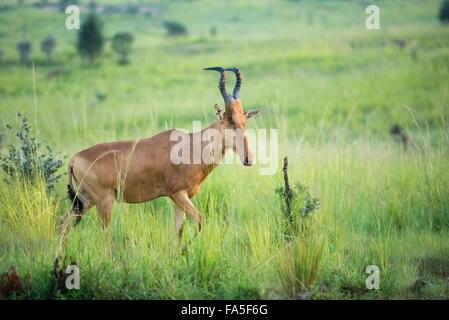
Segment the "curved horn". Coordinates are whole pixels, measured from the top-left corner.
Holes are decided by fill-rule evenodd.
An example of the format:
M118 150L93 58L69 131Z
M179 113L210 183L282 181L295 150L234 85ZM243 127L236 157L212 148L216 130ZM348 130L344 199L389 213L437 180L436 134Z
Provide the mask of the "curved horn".
M237 100L240 100L239 93L241 85L242 79L242 75L239 69L237 68L226 68L225 70L234 72L236 76L236 83L233 92L233 98Z
M221 76L219 82L219 88L222 96L223 96L225 104L227 104L231 102L232 101L232 97L226 90L225 84L226 78L225 71L223 68L219 67L212 67L210 68L205 68L202 70L214 70L220 72Z

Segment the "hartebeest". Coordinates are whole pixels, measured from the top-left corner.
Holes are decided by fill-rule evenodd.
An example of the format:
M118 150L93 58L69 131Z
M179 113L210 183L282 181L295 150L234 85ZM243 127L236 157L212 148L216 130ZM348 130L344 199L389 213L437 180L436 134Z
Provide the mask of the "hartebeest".
M111 142L99 144L77 153L70 161L68 167L68 192L73 206L61 219L61 229L66 235L70 228L69 221L76 225L90 208L96 205L102 227L107 227L111 219L114 200L130 203L139 203L149 201L164 196L168 197L174 202L175 224L179 245L181 243L185 213L201 227L202 217L190 200L197 192L202 182L221 161L227 149L234 149L245 166L253 165L253 156L249 149L246 134L246 120L255 117L262 109L256 109L244 112L239 96L241 81L241 74L238 68L228 68L214 67L203 70L214 70L220 72L219 88L225 103L225 113L217 103L214 108L218 121L202 131L191 133L175 130L168 130L146 139ZM191 141L202 135L211 128L219 133L219 139L215 139L214 147L218 147L219 153L210 152L213 161L205 161L202 157L200 163L187 163L174 164L171 158L171 150L176 143L171 138L174 133ZM235 72L236 82L232 96L227 92L225 86L226 70ZM72 185L72 178L77 187L76 193ZM192 143L189 151L193 156Z

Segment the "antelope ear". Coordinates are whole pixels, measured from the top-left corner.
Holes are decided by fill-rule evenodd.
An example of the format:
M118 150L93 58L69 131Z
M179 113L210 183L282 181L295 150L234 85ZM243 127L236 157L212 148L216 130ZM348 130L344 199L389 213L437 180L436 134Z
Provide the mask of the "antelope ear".
M256 108L258 109L253 109L249 110L246 112L244 112L244 114L246 118L246 119L250 119L255 117L263 110L260 108Z
M223 109L217 104L215 104L214 109L215 115L216 115L218 120L222 120L223 118Z

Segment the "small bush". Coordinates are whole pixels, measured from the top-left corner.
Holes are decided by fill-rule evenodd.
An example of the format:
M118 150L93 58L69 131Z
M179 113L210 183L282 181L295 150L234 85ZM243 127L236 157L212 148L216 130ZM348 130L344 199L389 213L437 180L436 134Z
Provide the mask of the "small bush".
M300 183L295 183L291 190L292 196L290 206L291 213L292 217L306 218L314 211L319 208L320 204L319 199L313 198L310 194L308 187ZM284 211L288 214L285 201L286 197L287 197L285 187L282 186L276 189L276 193L279 195L282 207Z
M139 11L139 7L136 5L127 5L124 10L126 13L131 14L137 14Z
M32 45L30 41L21 41L23 42L18 42L16 46L20 56L20 62L23 63L27 63L29 60L29 55L31 51L32 47Z
M38 142L36 138L32 136L30 127L24 115L18 112L18 118L20 125L17 129L7 124L7 128L14 133L17 138L17 145L12 144L8 145L8 154L0 154L0 165L10 181L15 181L18 179L34 184L39 179L44 179L46 185L47 191L51 191L58 180L62 175L57 173L58 169L64 164L59 154L55 153L50 145L44 144L45 148L42 148L42 143Z
M57 44L56 40L53 36L49 35L42 40L41 45L41 51L47 54L47 61L50 62L51 62L52 58L52 53Z
M217 33L217 27L215 26L211 26L210 33L211 37L214 38L216 37Z
M444 24L448 24L449 22L449 0L444 0L441 5L439 15L439 20Z
M133 42L133 38L132 34L124 32L122 33L118 33L113 37L112 42L112 48L117 54L121 56L119 62L121 64L125 64L129 62L128 60L128 56Z
M164 27L165 27L168 33L168 36L180 36L187 35L187 31L185 26L177 22L173 21L165 21L164 23Z

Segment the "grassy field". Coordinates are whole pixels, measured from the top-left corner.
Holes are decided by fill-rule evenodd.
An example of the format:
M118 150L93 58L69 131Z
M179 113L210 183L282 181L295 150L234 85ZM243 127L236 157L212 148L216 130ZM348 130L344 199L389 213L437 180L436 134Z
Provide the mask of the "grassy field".
M215 120L213 105L222 101L217 88L218 75L200 70L209 66L239 67L244 75L241 95L244 109L263 107L262 116L248 122L248 128L279 129L278 171L273 175L259 175L259 166L221 165L208 177L193 201L205 220L204 227L183 255L174 250L174 223L172 202L164 198L138 205L115 204L112 227L113 247L99 227L95 208L90 211L72 233L62 254L80 267L80 290L55 292L51 272L55 258L61 248L56 221L71 206L66 196L66 175L58 183L55 191L47 195L44 184L0 181L0 274L14 265L20 276L30 275L29 299L278 299L295 298L328 299L449 299L449 125L449 28L437 20L440 1L374 1L380 8L381 30L369 31L365 27L367 1L285 1L263 0L131 1L119 0L97 1L111 5L130 3L158 7L161 13L150 17L143 14L101 14L104 34L109 41L116 32L127 31L135 35L129 65L119 65L108 40L102 57L92 64L82 60L76 52L77 31L65 29L66 14L35 6L31 0L19 7L17 1L7 0L0 5L0 50L4 51L0 66L0 97L1 152L6 152L8 143L16 143L4 125L16 123L16 109L26 113L34 130L36 123L41 137L67 156L61 173L74 153L100 142L148 137L172 127L191 130L193 119L210 125ZM290 181L304 183L321 204L292 241L285 241L285 217L275 189L283 184L282 159L288 155ZM31 64L20 65L15 45L23 39L32 40L36 83L35 107ZM186 37L168 38L162 22L169 20L184 23L189 33ZM59 41L51 64L40 50L40 41L50 33ZM380 290L367 290L365 268L371 264L380 268ZM388 132L395 123L401 125L413 141L406 151ZM187 220L186 238L193 238L194 224ZM228 77L228 89L233 85L234 77ZM97 92L107 96L104 100L97 99ZM211 36L211 27L216 27L217 36ZM62 76L51 77L55 70Z

